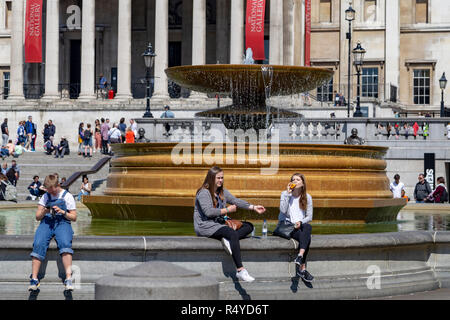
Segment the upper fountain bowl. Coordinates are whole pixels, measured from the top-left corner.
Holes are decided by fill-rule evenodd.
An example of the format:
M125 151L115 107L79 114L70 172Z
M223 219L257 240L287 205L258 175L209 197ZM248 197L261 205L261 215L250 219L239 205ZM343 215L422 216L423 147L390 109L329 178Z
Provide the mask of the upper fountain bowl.
M270 81L270 95L273 96L298 94L304 92L314 89L322 85L332 77L333 71L327 69L311 67L292 66L247 64L232 65L228 64L212 64L208 65L195 65L171 67L165 70L167 76L180 86L196 91L206 93L231 94L242 94L249 91L253 94L258 95L265 95L265 90ZM269 68L272 74L270 78L264 79L262 69Z

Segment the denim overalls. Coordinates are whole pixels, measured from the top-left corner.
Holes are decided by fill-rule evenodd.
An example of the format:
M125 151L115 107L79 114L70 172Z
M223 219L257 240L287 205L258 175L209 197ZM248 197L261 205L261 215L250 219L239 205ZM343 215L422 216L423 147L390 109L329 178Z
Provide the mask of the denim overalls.
M65 218L60 214L52 215L51 213L47 213L42 220L35 234L33 246L33 251L30 255L42 261L45 260L46 255L51 239L55 237L60 254L67 253L73 254L72 245L73 232L70 221ZM49 192L47 195L48 199L46 205L48 207L53 208L53 206L58 206L61 210L67 211L67 207L64 198L68 191L64 191L62 197L57 199L51 199Z

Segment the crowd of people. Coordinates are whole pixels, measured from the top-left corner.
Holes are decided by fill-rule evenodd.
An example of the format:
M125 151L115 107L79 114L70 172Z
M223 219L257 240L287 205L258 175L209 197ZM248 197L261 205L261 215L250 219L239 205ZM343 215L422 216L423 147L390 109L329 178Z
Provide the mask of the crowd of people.
M437 185L433 191L428 181L426 181L425 176L422 172L418 176L418 180L419 180L415 186L413 193L413 196L416 203L449 203L449 196L448 191L445 184L445 177L437 177ZM394 177L394 181L390 185L390 189L393 194L393 198L405 198L408 202L410 199L406 194L405 186L403 182L400 182L400 175L395 173Z
M101 118L100 120L96 119L93 126L88 122L85 127L85 122L80 122L78 129L78 154L88 158L92 157L92 153L99 152L106 155L111 155L111 145L119 143L134 143L138 133L137 130L137 123L132 119L129 120L129 127L126 123L125 118L121 118L119 122L111 124L109 119Z

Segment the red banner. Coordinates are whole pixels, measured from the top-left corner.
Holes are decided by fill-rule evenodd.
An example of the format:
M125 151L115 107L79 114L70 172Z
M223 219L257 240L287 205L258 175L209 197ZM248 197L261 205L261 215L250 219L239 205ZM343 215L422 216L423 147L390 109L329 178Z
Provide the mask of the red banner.
M42 14L43 0L27 0L26 15L25 38L25 63L42 63ZM52 48L47 48L50 50Z
M246 49L251 48L253 52L253 60L265 60L264 41L264 29L265 7L265 0L247 0L246 21Z
M311 0L305 0L305 43L304 60L305 66L310 66L310 60L311 40Z

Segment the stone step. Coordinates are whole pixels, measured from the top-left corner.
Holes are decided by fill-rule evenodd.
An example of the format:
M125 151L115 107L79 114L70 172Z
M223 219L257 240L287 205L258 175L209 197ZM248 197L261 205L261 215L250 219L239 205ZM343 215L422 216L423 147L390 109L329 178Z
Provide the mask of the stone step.
M29 282L2 282L0 285L0 300L93 300L95 296L95 283L82 283L79 289L76 288L73 292L66 292L62 283L48 282L41 282L40 288L38 293L30 293L28 290Z

